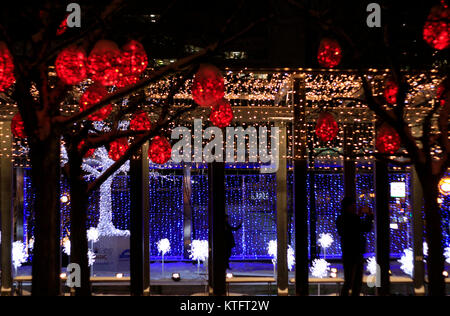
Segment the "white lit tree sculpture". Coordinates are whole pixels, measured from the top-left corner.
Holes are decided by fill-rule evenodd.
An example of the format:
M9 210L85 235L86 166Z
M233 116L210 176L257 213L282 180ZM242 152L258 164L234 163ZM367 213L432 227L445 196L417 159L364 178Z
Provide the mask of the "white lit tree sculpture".
M162 257L162 278L164 278L164 257L166 253L170 252L171 248L170 241L166 238L164 239L162 239L157 242L157 248L159 253L161 253Z
M190 256L189 256L192 260L197 261L197 273L199 274L200 261L201 262L206 262L208 258L209 254L209 245L207 240L193 240L191 244Z

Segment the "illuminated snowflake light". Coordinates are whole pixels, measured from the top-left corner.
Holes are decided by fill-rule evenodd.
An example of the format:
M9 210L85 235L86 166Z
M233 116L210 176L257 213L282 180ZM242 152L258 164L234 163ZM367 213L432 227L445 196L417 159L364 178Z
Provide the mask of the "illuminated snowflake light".
M163 256L171 250L170 241L166 238L164 239L162 239L157 242L157 246L158 252L162 253Z
M92 242L94 243L98 241L99 237L99 230L96 228L92 227L88 229L87 234L88 241Z
M403 254L401 257L398 261L400 264L401 262L401 270L406 274L412 277L413 275L413 270L414 266L413 261L413 252L411 248L406 248L408 249L405 249Z
M446 248L445 247L444 255L446 259L446 262L450 264L450 246Z
M88 266L92 266L95 263L96 255L91 249L89 249L87 254L88 258Z
M26 251L26 247L21 241L17 241L12 244L12 260L14 268L16 269L26 262L28 255Z
M320 278L324 278L328 276L328 272L330 269L330 264L324 259L315 259L313 262L311 267L310 268L311 273L313 277Z
M333 239L331 234L327 233L323 234L323 233L319 235L320 237L318 241L321 247L326 249L327 248L334 242L334 239Z
M65 237L67 238L64 238L63 243L63 252L69 256L71 255L71 243L69 239L69 238Z
M373 256L367 259L367 271L368 271L370 275L376 275L377 271L377 265L376 258Z
M292 271L295 264L295 253L292 247L289 244L288 251L288 267L289 271Z
M274 264L277 260L277 241L275 240L270 240L268 244L268 253L271 257L272 255L272 261Z
M191 244L191 248L189 258L190 258L195 261L206 261L209 255L209 244L207 240L193 240Z

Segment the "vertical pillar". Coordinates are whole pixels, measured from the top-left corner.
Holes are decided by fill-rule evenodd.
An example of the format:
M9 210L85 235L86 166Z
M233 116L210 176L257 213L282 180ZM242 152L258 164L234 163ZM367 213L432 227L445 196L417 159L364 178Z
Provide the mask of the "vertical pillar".
M2 147L0 149L0 200L1 222L1 290L0 294L3 296L12 295L12 290L13 277L12 274L12 241L13 225L12 192L12 172L13 168L12 163L11 136L9 121L0 121L0 143Z
M353 129L351 125L347 125L344 129L344 191L346 197L350 197L356 200L356 171L355 160L353 159L354 149L353 151L354 146L353 137Z
M183 170L183 208L184 214L183 221L184 243L184 259L189 259L189 252L191 243L192 223L192 211L191 196L192 192L191 177L191 164L185 163Z
M375 165L375 178L376 210L375 214L376 234L376 261L380 268L380 287L377 287L377 294L383 296L389 295L390 291L390 279L389 274L390 262L389 264L390 256L390 237L389 200L390 196L389 191L388 166L386 161L376 160Z
M142 159L143 155L142 148L130 159L130 202L131 206L130 215L130 291L132 296L142 296L144 289L144 223L143 219L144 213L144 197L142 176L143 170L143 164Z
M286 138L287 136L285 123L276 123L276 126L279 127L279 160L278 169L276 173L277 207L277 279L278 295L283 296L288 296L288 284L287 241L288 218L287 209L287 179L286 144L287 146Z
M24 168L18 168L13 171L13 178L15 179L13 187L14 189L13 195L14 195L14 205L13 207L14 213L15 225L14 223L15 230L14 234L15 240L23 240L24 236L24 221L23 212L24 208L23 201L24 179Z
M310 250L310 262L311 262L318 257L319 251L317 243L317 223L316 200L315 181L314 158L314 145L311 140L308 144L309 153L308 153L310 165L310 171L308 172L309 176L309 188L310 186L309 195L309 207L310 205L309 214L309 228L310 244L309 242Z
M224 237L225 233L225 162L213 162L208 165L208 184L209 196L208 207L209 229L209 277L210 293L214 296L224 296L226 292L225 239Z
M142 186L143 198L142 196L143 204L143 265L143 287L145 296L150 296L150 229L149 225L150 220L149 189L149 159L147 154L148 152L149 143L147 141L142 147Z
M296 295L305 296L309 294L308 274L309 272L308 247L308 227L307 222L308 218L307 199L307 174L308 170L307 157L307 136L305 110L306 106L306 88L304 75L301 77L294 79L294 97L293 101L294 107L293 135L294 139L294 199L295 221L295 228L296 232L295 236L296 269L295 273L296 285Z
M425 295L424 279L425 275L424 258L423 251L424 229L424 225L422 216L423 202L423 194L422 187L415 168L414 168L412 172L412 201L413 223L412 230L413 228L413 243L414 265L414 289L415 295Z

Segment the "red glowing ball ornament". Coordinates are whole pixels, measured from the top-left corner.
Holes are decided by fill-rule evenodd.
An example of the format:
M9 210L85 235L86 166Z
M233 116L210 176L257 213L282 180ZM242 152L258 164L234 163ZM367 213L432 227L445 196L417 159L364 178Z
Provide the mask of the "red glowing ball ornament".
M385 124L378 130L376 141L376 146L377 150L381 153L388 154L393 154L399 150L401 145L401 141L399 136L395 129L389 125Z
M324 142L328 142L332 140L337 136L339 129L338 124L332 114L328 112L325 112L320 114L316 125L315 132L318 137Z
M121 68L117 85L119 87L124 87L135 83L138 81L139 77L145 70L148 64L148 58L145 50L142 44L134 40L132 40L122 47L121 64Z
M165 137L159 136L155 136L151 143L150 144L148 152L148 155L150 159L153 163L160 164L164 164L168 162L171 158L172 150L172 148L169 142Z
M130 123L130 130L139 131L149 131L151 128L151 122L146 112L142 111L133 114Z
M95 152L95 148L89 148L84 155L83 158L87 158L91 157L94 153ZM85 144L85 140L82 140L78 145L77 147L78 151L81 151L82 149Z
M342 50L339 44L336 40L328 38L323 38L320 43L317 58L318 62L321 66L329 68L333 68L337 66L341 62L342 56Z
M129 148L128 139L126 138L120 138L110 143L109 147L110 147L108 154L109 158L115 161L119 160L125 153L128 149Z
M436 93L436 97L438 101L439 101L441 106L444 107L446 103L446 96L444 95L445 89L444 84L441 84L438 88Z
M397 97L398 91L399 89L397 85L394 81L390 79L389 81L388 79L385 85L384 94L385 99L388 104L393 105L397 103Z
M232 108L230 104L227 100L223 99L220 101L215 105L213 107L211 111L210 117L210 121L216 126L220 128L225 128L223 127L229 126L234 117Z
M14 67L13 58L7 46L4 42L0 42L0 92L4 91L10 87L15 81L14 74Z
M86 62L87 58L85 53L83 49L75 46L71 46L61 51L57 57L55 63L56 72L59 78L66 84L71 85L75 85L80 83L85 79L87 75Z
M441 1L441 4L433 7L431 10L423 29L423 38L429 45L435 49L440 50L447 49L450 45L450 9L445 1Z
M112 86L118 84L121 65L121 53L118 47L114 42L107 40L101 40L96 43L87 60L88 71L91 76L91 79L104 86Z
M23 139L27 137L26 133L25 135L25 130L24 123L19 112L12 118L11 125L11 131L14 137Z
M194 78L191 89L193 100L199 105L203 107L211 107L223 98L225 94L224 81L219 69L214 66L210 65L201 65L199 69Z
M87 89L81 97L79 103L80 111L84 111L101 101L108 93L105 87L97 85L93 85ZM112 110L112 105L110 104L103 107L96 112L88 116L88 120L96 121L100 121L104 120L111 114Z

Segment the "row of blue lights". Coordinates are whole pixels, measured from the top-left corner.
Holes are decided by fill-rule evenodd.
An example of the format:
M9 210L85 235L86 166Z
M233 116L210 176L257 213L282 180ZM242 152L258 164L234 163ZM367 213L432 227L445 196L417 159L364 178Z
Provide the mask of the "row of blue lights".
M226 176L226 210L230 217L231 224L236 226L242 223L242 228L235 233L236 246L232 251L233 258L248 259L258 259L267 258L267 242L276 239L276 183L274 174L238 174ZM150 178L150 234L151 256L157 257L156 241L167 237L171 243L171 251L167 257L182 258L184 253L183 232L184 221L183 206L183 176L172 174L161 176L156 175ZM335 225L344 191L343 184L343 175L339 173L316 173L315 178L317 229L317 236L322 233L330 233L335 241L327 250L327 257L340 257L341 251ZM394 173L390 175L390 182L398 181L406 183L406 199L391 199L391 222L398 225L398 229L391 229L391 252L395 257L411 245L410 226L411 206L409 202L411 180L408 174ZM204 240L208 239L208 218L207 214L208 196L208 183L206 174L193 174L192 179L192 216L191 239ZM130 201L128 176L117 176L112 183L112 196L113 222L117 229L129 229L129 219ZM374 208L374 200L371 196L374 192L373 174L357 174L357 187L358 205ZM30 178L26 175L24 183L24 235L30 238L33 234L33 222L32 209L33 197ZM295 232L293 222L292 198L293 176L289 172L288 186L289 241L294 248ZM99 212L98 203L100 193L96 192L89 198L88 227L95 227L98 222ZM443 202L443 212L444 244L449 245L450 198L446 197ZM62 233L64 237L70 231L69 204L62 203ZM374 253L374 232L368 234L368 253ZM66 181L61 181L61 193L66 195L69 190Z

